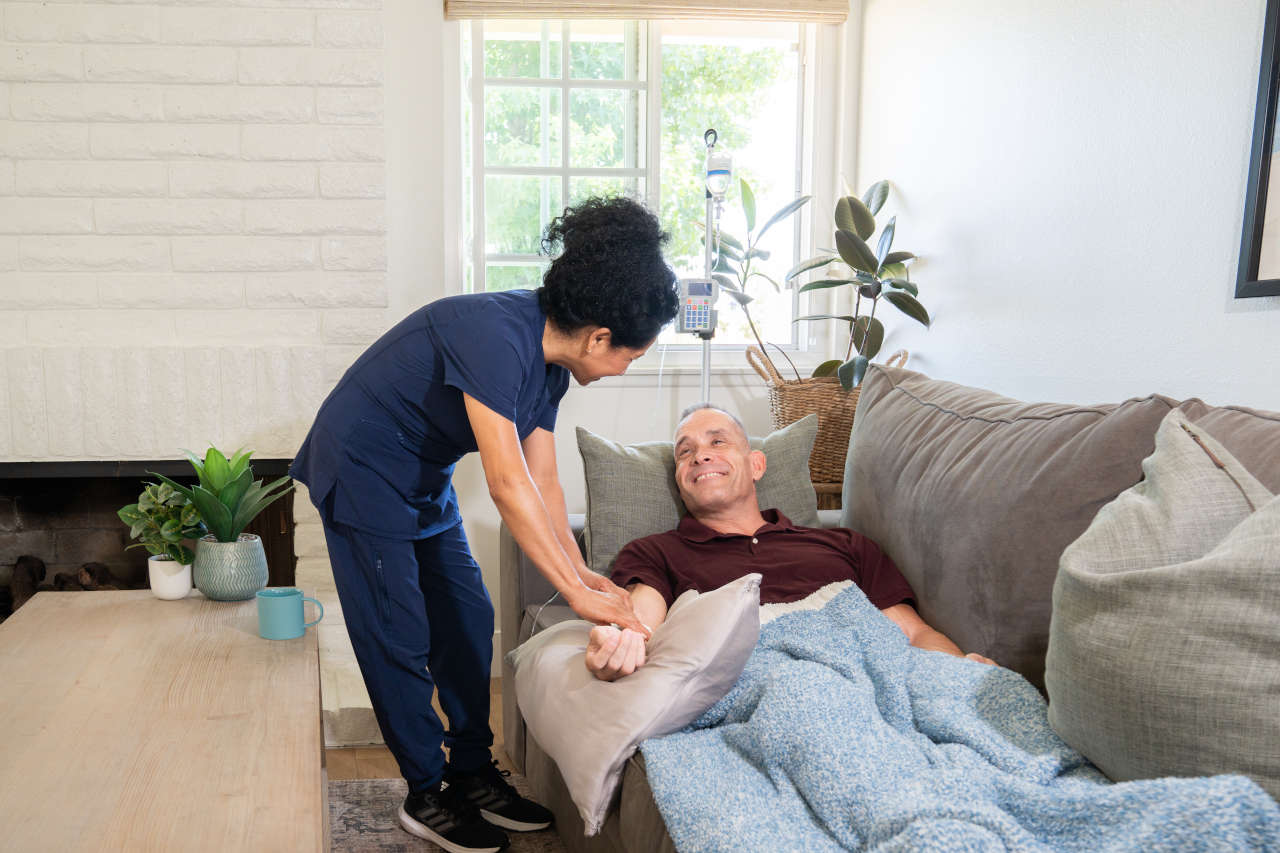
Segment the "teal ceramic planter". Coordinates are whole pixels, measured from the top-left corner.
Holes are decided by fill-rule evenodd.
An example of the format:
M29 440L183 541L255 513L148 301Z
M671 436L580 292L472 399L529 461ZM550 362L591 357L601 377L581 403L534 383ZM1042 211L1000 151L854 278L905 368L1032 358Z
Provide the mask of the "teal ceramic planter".
M193 584L209 599L233 601L250 599L268 583L268 571L265 554L260 537L252 534L241 534L237 542L219 542L210 534L198 540L192 570Z

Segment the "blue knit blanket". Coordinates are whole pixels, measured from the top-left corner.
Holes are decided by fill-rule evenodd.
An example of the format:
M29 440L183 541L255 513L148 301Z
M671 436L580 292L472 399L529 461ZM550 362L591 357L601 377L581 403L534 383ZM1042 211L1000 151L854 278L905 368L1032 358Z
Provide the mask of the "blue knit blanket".
M849 588L819 610L786 615L762 627L758 645L733 689L685 730L641 744L650 784L678 851L964 851L1011 850L1280 851L1280 807L1256 784L1240 775L1111 783L1049 728L1044 699L1024 678L1009 670L910 647L901 631L875 608L857 588Z

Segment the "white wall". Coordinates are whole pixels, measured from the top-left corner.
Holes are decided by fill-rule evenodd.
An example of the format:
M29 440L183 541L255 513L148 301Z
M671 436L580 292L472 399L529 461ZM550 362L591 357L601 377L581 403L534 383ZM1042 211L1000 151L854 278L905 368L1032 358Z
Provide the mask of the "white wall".
M913 274L937 323L927 331L896 315L886 347L907 346L918 369L936 377L987 387L1020 398L1099 402L1153 392L1280 410L1280 387L1270 373L1280 353L1280 298L1233 300L1265 3L1261 0L1082 0L1070 3L1029 3L1005 0L865 0L857 188L886 176L896 184L888 212L899 214L897 245L926 257Z

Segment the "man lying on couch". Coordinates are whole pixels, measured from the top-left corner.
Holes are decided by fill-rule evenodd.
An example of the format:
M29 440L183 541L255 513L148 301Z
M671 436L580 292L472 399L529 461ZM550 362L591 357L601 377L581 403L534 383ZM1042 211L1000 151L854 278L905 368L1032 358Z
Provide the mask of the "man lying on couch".
M688 512L675 530L634 540L618 554L611 580L630 591L636 614L652 629L661 623L674 599L688 589L707 592L751 572L761 573L761 604L800 600L832 582L853 581L883 614L900 627L913 646L960 656L964 654L951 640L925 623L913 607L914 593L894 564L874 542L850 530L797 527L775 509L760 510L755 484L765 473L767 462L764 453L751 449L743 423L726 410L704 403L685 410L677 426L674 444L676 485ZM599 679L610 681L632 673L645 662L645 638L636 631L599 625L591 631L586 657L587 668ZM995 662L973 652L965 657L985 663Z

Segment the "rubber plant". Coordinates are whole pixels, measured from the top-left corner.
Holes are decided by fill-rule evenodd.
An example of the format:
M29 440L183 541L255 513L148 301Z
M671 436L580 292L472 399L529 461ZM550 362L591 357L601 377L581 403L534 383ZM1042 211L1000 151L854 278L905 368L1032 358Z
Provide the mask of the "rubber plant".
M239 450L229 458L214 447L210 447L202 460L190 451L184 451L198 477L198 483L190 488L161 475L156 475L165 483L184 495L194 506L207 529L219 542L234 542L238 540L245 527L271 503L287 494L293 488L287 475L264 487L262 479L254 480L250 463L251 451Z
M884 227L873 251L871 241L876 229L876 216L889 196L890 182L882 180L869 187L861 198L851 194L838 199L834 213L836 250L827 249L795 266L785 277L789 285L807 273L820 272L825 276L803 284L798 291L802 293L832 288L852 288L852 315L817 314L798 317L795 321L838 320L848 323L848 344L844 358L828 360L815 369L813 376L837 375L843 387L850 390L860 384L871 361L881 349L886 331L876 313L882 298L909 317L928 327L931 322L930 316L918 299L918 286L910 280L909 266L917 257L912 252L892 250L896 227L896 217L892 217Z
M769 259L770 253L759 245L766 233L774 226L796 212L812 199L808 194L795 199L778 209L756 230L756 203L753 191L745 179L740 179L741 204L747 228L747 238L744 242L720 230L715 236L715 262L712 275L721 286L742 308L750 329L766 359L772 364L767 352L767 347L752 319L748 306L754 299L747 292L748 285L757 278L767 281L777 293L782 290L779 282L759 268L759 263ZM786 358L785 352L779 348L779 352Z
M169 559L184 565L192 563L194 554L183 542L197 539L206 533L198 511L185 494L166 483L147 483L137 502L118 509L118 517L130 527L130 537L139 541L125 549L143 547L152 555Z

